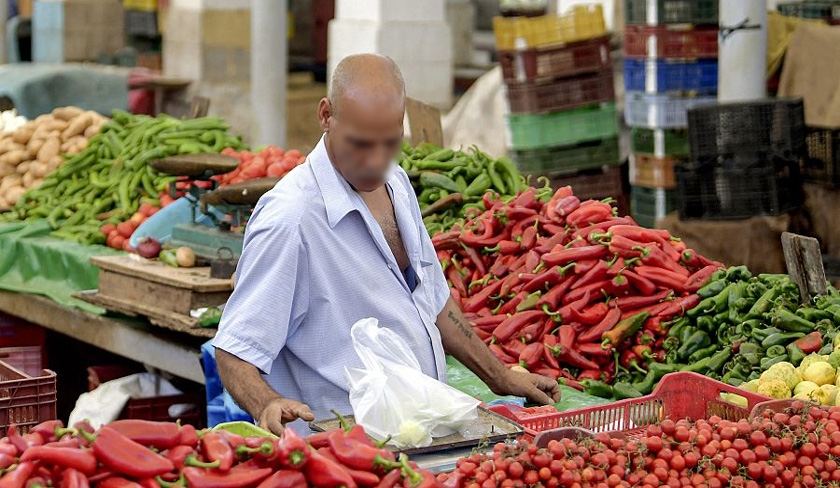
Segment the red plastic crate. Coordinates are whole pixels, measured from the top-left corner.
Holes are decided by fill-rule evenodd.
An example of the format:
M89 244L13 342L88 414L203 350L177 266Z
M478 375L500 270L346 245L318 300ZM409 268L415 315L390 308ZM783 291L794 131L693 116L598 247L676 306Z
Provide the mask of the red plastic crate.
M15 424L24 432L38 423L56 418L56 374L49 370L42 370L40 375L35 377L28 375L22 371L0 361L0 431L5 432L9 425Z
M167 422L179 420L183 423L190 424L198 428L204 427L206 418L206 401L205 394L202 388L202 391L140 399L130 399L121 413L119 419L137 419ZM89 389L93 390L101 383L144 371L140 368L129 366L112 366L93 366L88 368L88 375ZM170 416L169 409L172 405L191 404L195 407L175 418Z
M687 28L680 26L655 26L627 25L625 32L625 57L675 58L693 59L698 58L718 58L718 28Z
M44 328L9 314L0 312L0 347L42 346L46 343L46 332Z
M22 371L31 376L38 376L46 365L43 346L27 346L23 347L6 347L0 348L0 360L13 367Z
M503 78L506 84L511 84L531 83L578 75L586 73L595 73L611 67L609 36L599 38L547 48L534 48L521 51L498 51L497 55L502 69Z
M614 82L612 70L604 70L595 75L586 75L570 78L561 79L548 84L533 84L513 85L506 87L511 114L529 114L553 112L602 103L615 100Z
M640 398L623 400L608 404L548 414L517 420L525 429L527 434L535 436L540 432L568 427L579 427L594 433L606 432L615 435L631 435L640 432L650 425L657 424L666 418L675 420L684 419L699 420L715 415L733 421L748 417L755 406L769 399L766 397L722 383L696 373L681 372L667 375L661 380L652 394ZM734 393L747 399L748 407L744 408L720 398L720 393Z

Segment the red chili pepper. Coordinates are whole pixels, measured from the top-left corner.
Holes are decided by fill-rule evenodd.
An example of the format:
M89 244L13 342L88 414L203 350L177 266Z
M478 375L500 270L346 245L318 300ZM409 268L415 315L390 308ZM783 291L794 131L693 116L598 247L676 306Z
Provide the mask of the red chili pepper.
M533 208L536 210L542 208L542 203L536 200L536 188L530 187L517 196L517 198L513 202L513 206L522 207Z
M525 343L528 343L541 340L543 333L544 325L542 321L537 321L527 326L519 331L516 336L518 340L520 340Z
M169 422L155 422L146 420L130 419L113 421L108 426L128 438L142 445L155 447L159 449L167 449L180 444L181 436L181 427L175 423Z
M30 432L38 433L43 438L45 442L53 442L57 440L56 433L57 429L63 429L64 425L61 420L49 420L41 423L31 428Z
M464 297L468 296L467 288L463 277L457 269L453 267L449 267L446 271L447 277L450 283L452 288L457 292L459 296Z
M612 358L613 351L609 348L605 350L600 344L594 343L580 343L575 346L578 352L582 354L587 357L596 358L601 357Z
M685 277L662 268L649 266L638 266L634 269L638 274L667 289L673 290L677 292L684 292Z
M13 457L18 457L19 453L18 449L13 444L9 442L8 438L3 438L0 442L0 454L4 454Z
M494 276L499 277L504 276L508 272L510 264L517 259L513 256L500 255L496 259L492 266L488 269L488 273Z
M105 479L97 486L100 488L144 488L143 486L135 482L122 477L116 476L111 476Z
M664 318L669 319L675 316L682 315L687 311L696 307L700 303L701 299L698 295L692 294L664 304L664 306L657 311L656 315Z
M597 298L603 298L601 294L609 287L610 280L603 280L571 291L564 296L563 303L579 310L583 308Z
M522 238L520 244L522 250L531 250L534 246L536 242L537 236L537 229L534 227L527 227L522 234Z
M563 298L574 283L574 279L570 277L560 283L553 286L547 293L543 294L537 304L537 308L549 312L557 310L561 303Z
M517 333L516 332L535 321L541 321L544 317L544 312L540 310L531 310L517 313L508 318L503 322L494 330L493 334L496 338L498 342L506 342Z
M292 470L280 470L271 475L259 484L257 488L296 488L306 486L308 486L305 476L301 472Z
M606 203L589 201L593 203L586 202L582 203L580 207L570 213L566 218L566 222L570 225L577 227L586 226L606 220L612 216L612 207Z
M591 306L583 312L578 312L575 307L571 307L570 315L572 320L581 324L592 326L601 322L607 314L609 310L607 303L603 302L598 302Z
M603 281L607 276L608 267L606 263L602 261L597 261L597 263L585 274L578 279L572 287L573 290L597 282Z
M634 272L626 269L622 274L629 281L630 285L642 295L652 295L656 290L656 284Z
M558 344L566 348L573 348L575 342L576 334L574 328L569 325L563 325L558 328L557 336L558 340Z
M610 345L614 348L619 347L625 340L633 335L640 329L644 322L650 315L648 312L641 312L623 319L610 330L606 332L602 335L603 339L602 347Z
M319 452L311 452L309 460L304 466L304 473L309 483L314 486L331 487L357 488L357 484L346 470L338 463L329 459Z
M233 450L242 445L246 445L246 440L243 436L230 432L226 430L215 431L224 438L228 443Z
M524 291L520 291L512 298L506 302L501 306L497 312L500 315L507 315L515 312L518 305L523 302L528 295L528 293Z
M602 232L610 228L615 225L634 224L632 221L627 218L621 217L612 217L601 222L585 227L576 229L575 235L583 239L589 239L590 235L596 232Z
M15 464L16 460L14 457L4 453L0 453L0 470L4 470Z
M572 378L561 378L560 381L564 385L568 387L572 388L578 391L584 391L584 387L576 380Z
M168 449L163 455L172 462L176 470L180 471L184 466L187 458L195 453L194 447L183 445L182 446L178 446Z
M520 341L512 339L502 344L502 347L506 353L515 358L514 363L517 361L519 356L524 349L526 345Z
M705 285L706 283L719 268L712 265L710 266L705 266L693 274L688 277L684 285L685 289L690 292L695 292Z
M47 488L48 485L47 478L40 476L30 476L30 478L26 480L25 488Z
M455 249L459 246L460 231L453 230L445 233L438 233L431 239L432 243L436 250L447 249Z
M383 477L379 484L375 488L394 488L399 484L402 479L402 473L400 469L396 469L391 471ZM460 485L457 486L460 488Z
M10 471L7 471L0 479L0 488L23 488L26 481L35 470L36 466L36 462L21 462L15 468Z
M699 258L699 254L692 249L686 249L681 253L680 257L680 261L684 264L693 268L699 268L704 266L701 262Z
M547 223L541 225L542 232L549 235L561 235L565 241L567 236L566 229L558 225Z
M476 328L492 332L496 327L504 321L506 317L501 315L491 315L486 317L479 317L474 319L470 321L473 327Z
M504 281L498 280L488 285L479 292L463 302L463 312L475 312L486 306L491 296L498 294Z
M10 443L14 445L18 452L21 453L27 450L30 446L23 437L19 434L18 429L16 424L11 424L7 431L7 437Z
M535 341L534 343L528 344L519 355L519 365L530 371L534 369L539 365L543 355L543 344Z
M557 213L557 205L562 199L574 195L571 186L566 186L558 189L554 194L546 206L545 204L544 210L546 214L550 219L554 219L560 217Z
M538 368L533 371L533 373L538 375L547 377L556 380L560 378L560 373L559 369L552 367L541 367L543 368Z
M273 471L271 468L265 468L223 473L215 472L192 467L188 467L181 470L190 488L241 488L256 485L263 481L271 475Z
M136 477L153 477L173 470L174 466L171 461L155 453L146 447L127 438L109 427L101 427L95 440L91 439L94 452L100 463L115 473ZM87 437L91 434L81 433Z
M96 470L97 460L91 451L74 448L65 448L41 446L33 446L23 453L20 458L21 461L40 461L45 463L78 470L86 475L90 475L94 474Z
M564 265L574 261L593 259L599 259L607 256L609 251L606 247L598 245L586 246L575 248L573 247L542 255L542 260L548 266Z
M541 261L541 255L532 249L526 253L526 257L524 265L526 273L534 273L540 265Z
M566 237L566 233L555 233L549 238L545 241L533 249L541 255L542 255L550 252L554 247L558 245L562 245Z
M518 361L514 357L506 353L499 345L495 344L490 344L489 347L490 350L496 357L498 359L505 364L514 364Z
M821 333L818 331L814 331L795 341L794 344L800 348L805 354L810 354L815 352L822 348L823 341Z
M77 470L71 469L65 469L62 474L61 479L61 488L87 488L89 485L88 478Z
M581 203L579 199L573 195L565 197L558 201L555 208L558 216L564 218L579 208Z
M484 275L487 273L482 258L479 254L474 248L470 247L466 247L463 251L472 262L479 274Z
M200 441L202 452L210 461L219 461L219 465L218 470L224 472L230 470L233 465L234 457L234 450L231 444L223 435L216 431L209 431L204 434Z
M378 469L389 469L395 460L393 455L390 451L371 446L346 437L342 431L334 431L329 437L330 448L337 459L347 467L358 470L367 471L374 471Z
M321 432L315 433L310 435L305 438L306 442L312 447L316 449L324 448L329 446L329 436L330 432L329 431L325 432Z
M656 243L648 242L638 242L619 235L615 235L610 238L609 246L609 251L624 258L633 259L640 258L643 256L649 256L653 249L657 247Z
M579 381L586 380L593 380L600 381L604 379L604 373L598 368L594 368L592 369L586 369L580 372L577 377Z
M656 294L647 296L639 296L621 297L615 299L616 306L623 311L628 311L651 305L658 304L667 298L673 293L669 290L665 290Z
M598 369L598 365L592 361L584 357L572 348L565 347L560 344L553 346L546 345L544 346L548 348L558 361L575 368L592 369Z

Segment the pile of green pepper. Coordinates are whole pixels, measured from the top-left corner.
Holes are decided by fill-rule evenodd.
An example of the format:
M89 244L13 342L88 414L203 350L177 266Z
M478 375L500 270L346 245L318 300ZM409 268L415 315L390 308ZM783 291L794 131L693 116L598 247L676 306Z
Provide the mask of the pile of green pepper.
M798 287L787 275L765 274L754 276L742 265L718 273L698 293L703 299L700 304L671 326L668 333L669 360L676 362L688 359L690 364L680 370L695 371L736 386L759 377L761 373L774 364L785 361L798 365L808 353L830 354L840 319L840 293L830 285L828 294L815 300L814 306L803 305Z
M400 166L408 173L417 194L421 211L431 214L424 216L424 222L431 236L440 231L448 231L457 222L464 218L466 209L479 202L486 191L493 190L504 196L516 195L520 191L527 188L526 181L508 158L494 159L474 146L468 151L445 149L430 143L422 143L413 149L408 143L404 143L402 151L398 158ZM426 212L431 207L433 212Z

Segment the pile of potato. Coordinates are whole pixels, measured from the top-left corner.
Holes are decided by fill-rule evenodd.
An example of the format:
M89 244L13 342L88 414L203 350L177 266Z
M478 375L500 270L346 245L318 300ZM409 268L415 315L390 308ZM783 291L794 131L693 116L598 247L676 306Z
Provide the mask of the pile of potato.
M26 123L14 131L0 136L0 209L14 206L23 193L28 189L40 185L45 175L55 170L65 159L64 155L75 155L86 147L89 139L99 132L100 128L108 119L100 114L72 106L56 108L51 114L42 115Z

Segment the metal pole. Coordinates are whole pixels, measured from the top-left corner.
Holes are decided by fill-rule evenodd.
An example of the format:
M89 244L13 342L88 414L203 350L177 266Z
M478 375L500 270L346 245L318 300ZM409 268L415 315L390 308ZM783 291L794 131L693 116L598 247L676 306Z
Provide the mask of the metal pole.
M252 145L274 144L284 147L286 142L287 70L288 59L287 36L287 0L251 0L251 98L254 121L252 132Z

